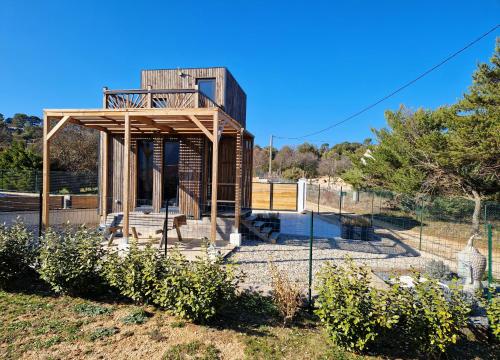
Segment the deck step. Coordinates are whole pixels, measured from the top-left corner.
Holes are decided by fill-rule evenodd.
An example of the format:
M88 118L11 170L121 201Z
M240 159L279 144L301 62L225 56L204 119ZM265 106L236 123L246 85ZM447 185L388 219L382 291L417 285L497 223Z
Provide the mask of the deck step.
M280 233L275 231L274 233L273 231L269 237L269 241L274 244L276 244L279 237Z
M265 221L255 221L254 223L253 221L253 226L258 229L262 228L266 223Z
M268 235L272 232L273 228L268 226L269 227L263 227L260 231L267 236L270 236Z
M251 215L249 216L244 218L245 220L250 221L254 221L258 218L257 217L256 215Z

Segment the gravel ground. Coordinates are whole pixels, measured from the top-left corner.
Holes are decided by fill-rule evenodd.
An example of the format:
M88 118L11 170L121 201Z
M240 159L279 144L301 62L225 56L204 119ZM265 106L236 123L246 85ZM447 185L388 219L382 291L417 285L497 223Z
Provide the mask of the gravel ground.
M246 275L241 287L259 291L268 292L271 284L268 261L273 261L279 269L287 273L291 279L300 283L303 288L307 289L308 279L309 241L307 237L291 235L281 235L277 244L272 244L254 240L246 240L241 247L228 257L239 266ZM313 275L317 272L326 261L342 261L347 254L356 262L364 264L375 270L407 270L412 267L421 269L429 259L409 246L395 239L385 237L381 239L368 242L364 241L346 240L335 238L315 238L313 248Z

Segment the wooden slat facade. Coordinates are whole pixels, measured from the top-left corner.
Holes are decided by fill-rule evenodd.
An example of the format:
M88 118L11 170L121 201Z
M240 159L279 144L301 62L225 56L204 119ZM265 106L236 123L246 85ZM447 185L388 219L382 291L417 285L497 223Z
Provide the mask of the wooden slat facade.
M179 161L179 208L180 212L195 219L199 219L201 215L202 174L203 170L203 164L204 142L201 136L195 136L191 137L180 137Z
M152 203L154 212L158 212L163 206L163 142L167 139L178 139L180 148L179 159L179 206L181 212L192 218L199 219L209 204L211 180L211 143L204 135L182 136L157 136L152 137L141 136L131 139L130 205L132 209L140 205L137 196L137 140L149 139L153 140L153 196ZM108 208L113 212L123 212L123 137L119 135L110 136L108 187ZM219 176L218 199L230 203L235 200L236 164L236 139L232 137L221 137L219 149ZM252 173L252 156L253 138L243 138L242 183L242 208L250 208L252 185L251 179Z
M229 71L223 67L214 67L212 68L195 68L173 69L149 70L143 70L141 74L141 88L146 89L151 85L151 89L195 89L197 79L204 79L215 78L215 102L224 109L224 111L237 121L244 127L246 126L246 94ZM181 101L194 101L194 98Z
M223 202L246 208L250 207L252 196L252 161L253 135L245 130L246 118L246 95L229 71L222 67L208 68L160 70L146 70L141 73L141 89L113 90L103 89L103 109L44 109L44 122L43 223L46 227L49 223L50 161L50 139L67 124L76 125L99 130L102 134L100 150L100 179L106 182L106 187L99 183L101 219L105 219L108 212L124 212L124 223L128 223L130 212L137 206L151 204L154 212L158 212L164 205L164 141L173 138L179 141L179 161L178 166L179 188L179 212L198 220L211 206L211 238L215 242L216 232L217 203ZM146 199L138 199L138 172L139 168L138 141L147 139L153 142L152 167L152 195L148 184L141 192ZM201 79L215 79L214 100L198 89L197 81ZM236 196L236 182L241 185L240 196ZM52 128L50 122L55 120L59 122ZM217 153L213 155L213 149L217 149Z

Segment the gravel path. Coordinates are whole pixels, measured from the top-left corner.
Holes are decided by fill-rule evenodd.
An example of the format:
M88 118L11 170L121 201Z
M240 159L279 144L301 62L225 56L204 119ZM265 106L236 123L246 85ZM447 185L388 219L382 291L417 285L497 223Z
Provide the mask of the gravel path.
M268 262L273 261L279 269L286 272L291 279L300 283L303 288L307 289L308 277L309 242L307 237L291 235L281 235L277 244L264 243L260 241L248 240L228 258L239 265L239 269L247 275L241 287L266 292L270 289L270 278ZM395 239L387 238L371 242L326 238L315 238L313 248L313 275L317 272L325 261L342 261L347 254L356 262L365 264L375 270L394 270L411 269L409 267L422 268L429 259L419 253L409 246Z

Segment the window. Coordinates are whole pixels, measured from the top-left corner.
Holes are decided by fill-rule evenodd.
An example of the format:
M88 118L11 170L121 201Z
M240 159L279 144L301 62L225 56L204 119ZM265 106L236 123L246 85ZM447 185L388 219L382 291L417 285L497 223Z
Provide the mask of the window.
M214 78L210 78L208 79L197 79L197 84L200 92L202 93L210 99L215 102L216 102L215 97L215 80Z
M179 170L179 141L175 140L165 140L164 145L163 184L163 197L165 202L168 202L169 206L178 206L178 198L179 176L178 174Z
M137 157L138 155L137 164L137 206L152 205L153 185L153 142L150 140L137 140Z

